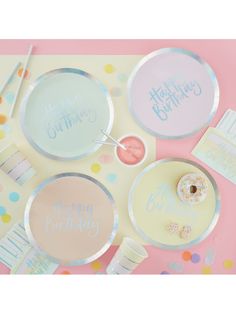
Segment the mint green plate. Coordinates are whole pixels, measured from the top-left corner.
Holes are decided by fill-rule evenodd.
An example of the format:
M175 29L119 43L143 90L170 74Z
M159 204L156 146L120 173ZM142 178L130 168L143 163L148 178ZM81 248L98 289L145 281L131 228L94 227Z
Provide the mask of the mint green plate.
M88 155L99 149L101 144L96 141L106 141L106 136L100 131L102 130L109 134L111 130L113 123L114 114L112 101L107 89L103 84L89 74L78 69L70 68L63 68L48 72L39 77L29 88L21 106L21 125L24 133L28 141L37 151L50 158L61 160L70 160L79 159Z

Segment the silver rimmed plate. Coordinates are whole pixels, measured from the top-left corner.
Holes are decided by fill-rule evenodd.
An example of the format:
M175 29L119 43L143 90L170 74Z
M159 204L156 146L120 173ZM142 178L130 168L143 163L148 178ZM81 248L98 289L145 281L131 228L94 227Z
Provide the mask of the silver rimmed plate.
M50 158L62 160L70 160L79 159L94 152L101 146L98 142L103 141L107 138L101 131L102 130L106 133L110 133L113 123L114 113L111 98L105 86L100 82L89 74L81 70L73 68L61 68L44 74L37 79L29 88L21 106L21 125L24 133L29 142L37 151Z
M143 58L134 69L130 76L128 83L129 108L137 123L148 132L157 137L168 139L178 139L190 136L209 124L216 112L219 102L219 88L216 76L211 67L202 59L196 54L188 50L177 48L164 48L153 52Z
M56 263L66 265L80 265L88 263L98 258L107 251L114 239L118 226L118 216L116 207L112 196L108 190L97 180L87 175L76 173L62 173L47 179L37 187L28 200L25 212L25 230L32 245L43 253L51 260Z
M171 250L188 248L200 242L208 236L214 228L218 220L220 211L220 199L217 186L211 175L203 168L196 163L188 160L176 158L158 160L151 164L142 171L136 178L130 190L128 206L129 214L132 224L140 236L147 242L163 249L171 249ZM177 185L181 177L188 173L198 173L206 179L208 190L206 199L203 202L196 205L190 205L185 203L180 200L177 194ZM187 238L182 238L180 233L184 226L190 226L191 232ZM179 230L173 234L168 231L168 225L172 223L177 224Z

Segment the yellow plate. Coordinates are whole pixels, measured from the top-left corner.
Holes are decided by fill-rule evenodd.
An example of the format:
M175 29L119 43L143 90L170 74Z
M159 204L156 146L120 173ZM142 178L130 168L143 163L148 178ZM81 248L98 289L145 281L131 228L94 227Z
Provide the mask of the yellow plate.
M219 217L220 209L220 199L218 189L214 180L208 172L196 163L188 160L175 158L177 159L165 159L154 162L144 169L136 178L131 188L129 195L129 216L136 230L143 239L151 244L164 249L181 249L189 247L200 242L208 236L215 226ZM198 205L189 205L181 201L177 194L177 184L180 178L184 175L192 172L199 173L206 178L208 185L208 191L206 199ZM178 232L175 234L168 233L166 226L171 222L177 223L180 229L187 225L191 226L192 230L189 239L182 239Z

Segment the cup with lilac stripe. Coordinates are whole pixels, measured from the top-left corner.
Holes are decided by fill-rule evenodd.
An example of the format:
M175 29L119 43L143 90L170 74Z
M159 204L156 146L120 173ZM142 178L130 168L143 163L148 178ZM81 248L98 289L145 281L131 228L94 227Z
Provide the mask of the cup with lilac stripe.
M29 161L19 150L14 144L10 144L10 145L6 147L1 151L0 152L0 169L12 179L16 182L21 185L25 184L28 181L34 176L36 172Z

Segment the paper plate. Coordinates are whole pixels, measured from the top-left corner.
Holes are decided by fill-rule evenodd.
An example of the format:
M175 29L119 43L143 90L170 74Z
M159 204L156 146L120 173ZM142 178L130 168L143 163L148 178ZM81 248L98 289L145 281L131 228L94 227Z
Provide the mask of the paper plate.
M32 194L27 203L25 213L25 226L26 232L32 245L44 253L50 259L55 263L67 265L80 265L88 263L100 257L110 246L115 236L118 226L118 217L116 208L112 196L106 188L99 182L93 178L86 175L75 173L63 173L50 178L41 183L38 187Z
M41 153L46 156L54 159L67 160L79 159L96 151L102 145L95 142L106 140L106 136L100 131L110 132L112 127L114 114L112 102L106 87L97 80L87 73L78 69L68 68L62 68L44 74L40 77L30 86L21 108L21 123L25 136L33 147Z
M200 242L208 236L215 226L219 217L220 207L220 199L218 189L214 180L207 171L194 162L183 159L162 159L151 164L138 175L133 184L129 194L129 215L134 227L141 237L147 242L163 249L182 249L190 247ZM201 203L192 206L182 202L177 195L177 185L181 177L186 174L195 172L203 175L206 180L208 187L207 198ZM187 239L180 238L179 234L170 234L167 229L168 223L177 223L181 229L184 226L190 226L192 230L190 237Z
M219 89L217 80L213 71L207 63L194 53L183 49L175 48L165 48L153 52L142 59L138 64L132 73L128 81L129 107L131 112L138 124L148 132L157 137L168 139L177 139L192 135L203 127L208 125L216 112L219 101Z

